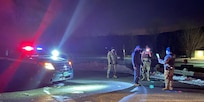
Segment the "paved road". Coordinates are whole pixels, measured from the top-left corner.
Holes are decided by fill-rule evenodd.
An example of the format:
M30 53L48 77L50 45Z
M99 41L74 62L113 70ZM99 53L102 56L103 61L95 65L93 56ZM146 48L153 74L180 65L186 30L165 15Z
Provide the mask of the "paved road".
M173 91L164 91L160 90L162 89L164 85L163 80L154 79L150 79L152 80L151 82L145 81L143 81L141 82L142 86L137 87L133 86L126 88L122 90L119 90L107 93L103 93L89 96L76 99L76 101L81 102L179 102L203 102L204 98L204 88L198 86L186 84L175 81L174 86L175 87ZM106 66L104 64L104 66L99 63L93 63L90 65L94 66L92 70L101 70L100 72L96 73L92 76L91 76L87 74L86 76L89 76L99 80L106 80L104 79L105 75L105 70ZM123 82L132 83L133 76L127 73L119 74L119 78L117 79L108 79L110 80L114 80ZM125 68L126 67L120 66L120 70L117 71L124 72L128 72L130 71ZM81 69L81 71L84 71L85 74L87 70L86 69ZM88 67L91 69L91 66Z
M132 84L133 74L129 74L129 70L122 66L118 67L124 70L118 70L118 79L111 78L106 80L106 65L102 63L92 62L87 63L79 64L75 66L75 76L73 80L71 80L64 84L60 83L53 86L41 88L38 89L19 92L3 93L0 94L0 102L203 102L204 98L204 89L201 88L197 89L197 87L177 82L175 82L175 89L172 91L163 91L161 90L163 86L163 81L154 79L150 82L145 81L141 82L142 86L136 87Z
M175 89L172 91L163 91L161 90L164 85L163 81L162 80L150 79L153 81L149 81L151 82L145 81L141 82L142 86L137 87L133 86L126 88L122 90L119 90L107 93L103 93L89 96L76 99L77 102L204 102L204 88L199 87L191 85L185 84L179 82L175 82ZM118 79L108 79L111 80L115 80L130 83L132 83L132 79L133 77L126 74L118 74L120 75ZM103 78L100 80L104 80Z

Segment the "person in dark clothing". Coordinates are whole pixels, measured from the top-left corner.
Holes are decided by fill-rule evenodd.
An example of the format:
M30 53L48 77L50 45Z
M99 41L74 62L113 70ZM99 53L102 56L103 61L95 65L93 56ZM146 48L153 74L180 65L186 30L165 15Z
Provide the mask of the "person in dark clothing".
M132 53L132 64L134 71L134 82L135 86L140 86L139 82L140 74L140 66L142 62L141 59L141 49L139 45L137 45Z

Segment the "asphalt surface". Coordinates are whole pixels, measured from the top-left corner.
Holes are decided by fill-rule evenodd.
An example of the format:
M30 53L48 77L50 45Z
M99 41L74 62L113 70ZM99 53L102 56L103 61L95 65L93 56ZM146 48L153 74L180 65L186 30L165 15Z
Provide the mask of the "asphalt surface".
M75 100L78 102L204 102L204 88L193 85L181 83L176 81L174 83L174 90L172 91L163 91L162 88L164 87L164 83L163 80L151 79L151 81L140 81L141 85L142 86L136 86L132 85L131 87L122 89L123 90L119 90L106 93L101 93L84 97ZM132 83L132 80L133 76L130 76L126 74L119 74L119 78L117 79L108 79L110 80L114 80L121 81L129 83Z
M106 69L107 67L105 63L101 63L90 61L92 62L85 62L78 64L74 66L75 70L74 79L70 80L65 83L60 83L50 86L37 89L29 90L22 91L18 92L0 93L0 102L204 102L204 91L203 87L198 87L194 85L186 84L175 81L174 84L174 91L164 91L160 90L165 86L163 80L155 79L152 78L151 81L140 81L141 86L134 86L133 82L133 77L130 70L124 66L118 66L118 78L116 79L112 78L108 79L106 77Z

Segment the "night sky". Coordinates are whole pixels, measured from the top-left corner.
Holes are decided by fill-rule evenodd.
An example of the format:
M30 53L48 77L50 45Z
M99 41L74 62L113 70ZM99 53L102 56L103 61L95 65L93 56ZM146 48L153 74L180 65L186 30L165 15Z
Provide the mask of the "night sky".
M44 39L44 41L49 41L49 39L56 40L60 45L65 41L71 36L103 36L111 34L122 35L129 35L127 34L136 35L153 33L157 32L151 32L150 29L159 29L158 32L163 32L174 31L181 28L182 23L187 23L191 22L204 26L204 0L139 0L74 0L0 0L0 36L1 40L16 42L20 40L26 39L30 39L38 41Z

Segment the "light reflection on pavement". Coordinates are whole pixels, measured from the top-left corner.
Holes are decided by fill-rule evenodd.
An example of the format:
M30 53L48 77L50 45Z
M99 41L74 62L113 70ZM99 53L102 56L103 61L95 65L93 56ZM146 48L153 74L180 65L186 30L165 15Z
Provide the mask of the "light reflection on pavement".
M110 92L110 93L94 95L86 97L79 99L75 100L78 102L203 102L204 98L204 94L202 93L196 93L181 91L177 90L171 91L162 91L161 88L157 88L151 89L143 86L135 87L134 86L132 87L127 89L114 92ZM131 92L131 90L134 90L134 92ZM146 91L148 93L145 93L145 89Z
M91 95L97 94L106 93L119 90L122 90L130 87L134 85L133 84L125 82L113 81L106 81L88 80L72 80L71 83L74 83L74 85L59 86L51 87L46 87L34 90L24 91L18 92L14 92L4 93L0 94L0 102L26 102L30 101L37 102L60 102L75 102L74 98L75 99L79 99L77 98L85 97Z
M64 86L60 85L58 85L51 87L46 87L34 90L6 93L0 94L0 102L203 102L204 99L202 90L198 91L199 90L186 89L182 89L178 88L172 91L162 91L160 87L149 88L149 87L145 85L148 83L142 83L142 86L137 87L130 83L126 82L121 82L113 80L101 81L103 80L72 80Z
M202 93L193 93L177 90L178 89L171 91L161 91L161 88L157 88L159 87L152 89L150 89L143 86L141 86L139 91L128 95L123 97L119 102L203 102L204 98L204 94ZM148 90L146 91L141 91L143 90ZM135 101L136 100L138 101Z

